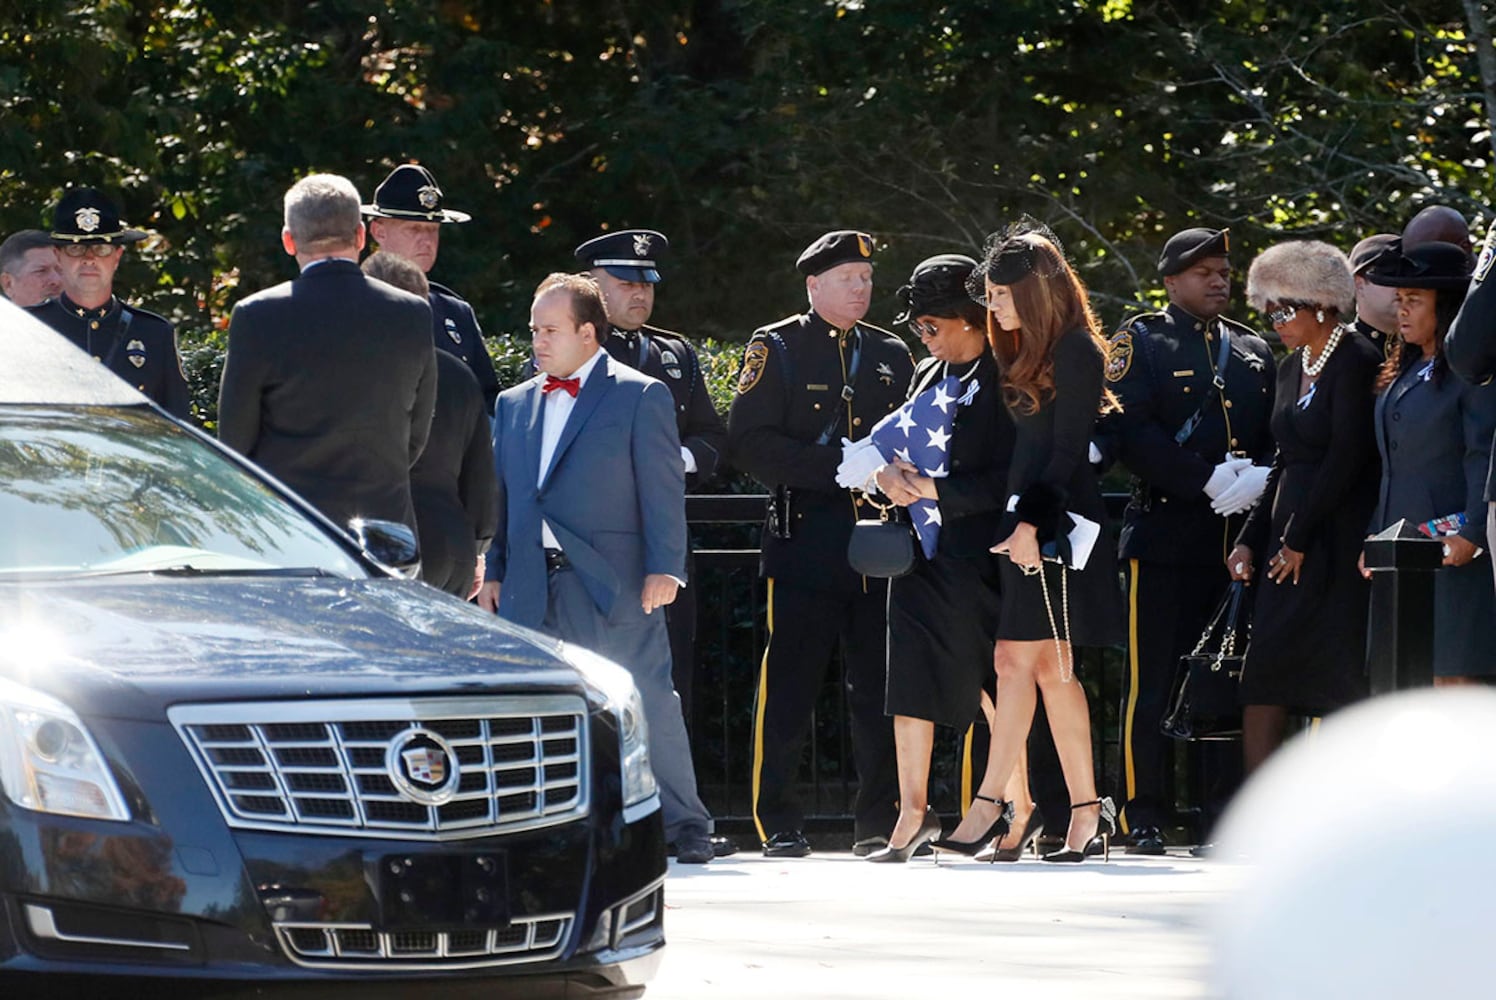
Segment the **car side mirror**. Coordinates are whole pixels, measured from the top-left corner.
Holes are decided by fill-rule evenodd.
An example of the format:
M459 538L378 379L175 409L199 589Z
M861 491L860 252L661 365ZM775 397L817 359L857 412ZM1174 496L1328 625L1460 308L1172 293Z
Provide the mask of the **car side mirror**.
M375 561L392 569L405 578L417 579L421 571L420 552L415 533L411 527L403 523L384 520L355 518L349 522L349 529L366 555Z

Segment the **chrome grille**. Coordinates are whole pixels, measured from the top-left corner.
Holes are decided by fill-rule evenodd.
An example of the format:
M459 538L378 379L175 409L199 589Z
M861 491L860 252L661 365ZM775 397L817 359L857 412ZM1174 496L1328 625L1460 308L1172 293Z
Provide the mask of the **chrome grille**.
M451 839L525 830L569 821L586 814L589 799L586 704L572 695L498 698L287 702L176 706L167 715L187 743L231 827L361 836L396 836L413 839ZM445 746L439 755L448 786L438 796L400 783L398 755L414 731L429 735L428 743Z
M371 925L297 922L274 923L274 929L285 953L299 965L328 968L372 968L399 970L449 969L545 961L561 956L575 918L572 913L517 917L503 928L469 928L448 931L416 930L377 931Z

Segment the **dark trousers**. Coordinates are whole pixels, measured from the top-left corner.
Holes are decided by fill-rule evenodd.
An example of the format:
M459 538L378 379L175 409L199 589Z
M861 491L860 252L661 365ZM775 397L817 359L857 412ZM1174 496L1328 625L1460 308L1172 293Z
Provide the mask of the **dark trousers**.
M1170 792L1176 741L1162 734L1160 728L1179 658L1193 648L1230 582L1224 566L1171 566L1132 559L1127 564L1129 603L1129 667L1124 683L1121 711L1121 748L1126 800L1121 819L1124 834L1140 827L1171 826L1172 805ZM1196 785L1204 799L1224 802L1240 781L1239 746L1234 742L1190 743L1192 768L1201 778ZM1201 801L1208 813L1213 803Z
M672 678L675 690L679 697L683 715L689 728L692 717L692 698L695 663L694 657L697 623L697 579L693 552L688 548L686 573L687 586L679 589L674 602L666 606L665 613L672 659Z
M858 788L854 810L856 839L887 835L896 820L898 792L891 719L884 713L887 581L868 580L867 589L846 593L799 588L771 578L768 587L768 623L770 635L761 670L756 700L752 791L755 823L763 840L777 832L804 828L804 812L795 785L817 697L834 652L839 646L844 666Z

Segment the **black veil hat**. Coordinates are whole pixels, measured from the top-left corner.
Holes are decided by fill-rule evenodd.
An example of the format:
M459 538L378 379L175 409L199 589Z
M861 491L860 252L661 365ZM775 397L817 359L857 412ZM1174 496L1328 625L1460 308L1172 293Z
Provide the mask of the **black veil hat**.
M893 322L903 323L918 315L955 315L960 306L970 300L965 283L978 263L967 255L951 253L933 256L916 265L907 284L900 287L895 293L901 308Z
M1052 261L1038 251L1029 237L1037 236L1052 244L1062 265L1065 257L1063 244L1048 226L1033 217L1026 215L999 232L991 234L985 241L983 258L966 280L966 289L971 298L984 306L988 305L986 295L986 284L1011 286L1033 272L1044 278L1054 277L1061 270Z

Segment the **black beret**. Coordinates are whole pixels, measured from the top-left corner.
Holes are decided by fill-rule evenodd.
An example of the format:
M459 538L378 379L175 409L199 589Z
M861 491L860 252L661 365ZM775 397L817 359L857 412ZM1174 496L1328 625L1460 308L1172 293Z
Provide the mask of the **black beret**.
M362 213L369 218L386 218L441 223L463 223L472 219L468 213L442 208L443 194L432 173L426 168L417 164L403 164L394 169L376 189L373 204L361 206Z
M1229 250L1229 229L1215 230L1204 228L1192 228L1176 233L1168 239L1158 262L1158 273L1164 277L1178 274L1204 258L1228 256Z
M872 235L852 230L842 230L827 233L816 240L802 252L796 263L797 269L806 276L818 275L838 265L855 262L870 263L874 248Z
M1353 274L1360 275L1379 257L1390 248L1394 250L1400 247L1401 239L1397 234L1387 233L1379 233L1367 237L1359 241L1352 250L1349 259Z
M634 229L605 234L586 241L574 249L575 258L588 267L601 267L622 281L656 283L661 280L657 262L669 251L668 239L661 233L650 230Z
M975 259L959 254L942 254L927 259L916 265L907 284L899 288L896 294L902 308L894 321L901 324L918 315L954 315L959 307L970 301L965 282L977 265Z
M71 189L64 193L55 210L52 230L49 235L54 246L78 243L121 244L133 243L146 239L146 232L127 227L120 217L119 209L105 194L93 188L82 187Z
M1421 242L1408 250L1387 250L1373 260L1361 274L1371 283L1382 287L1462 290L1468 287L1473 269L1473 257L1461 247L1440 241Z

